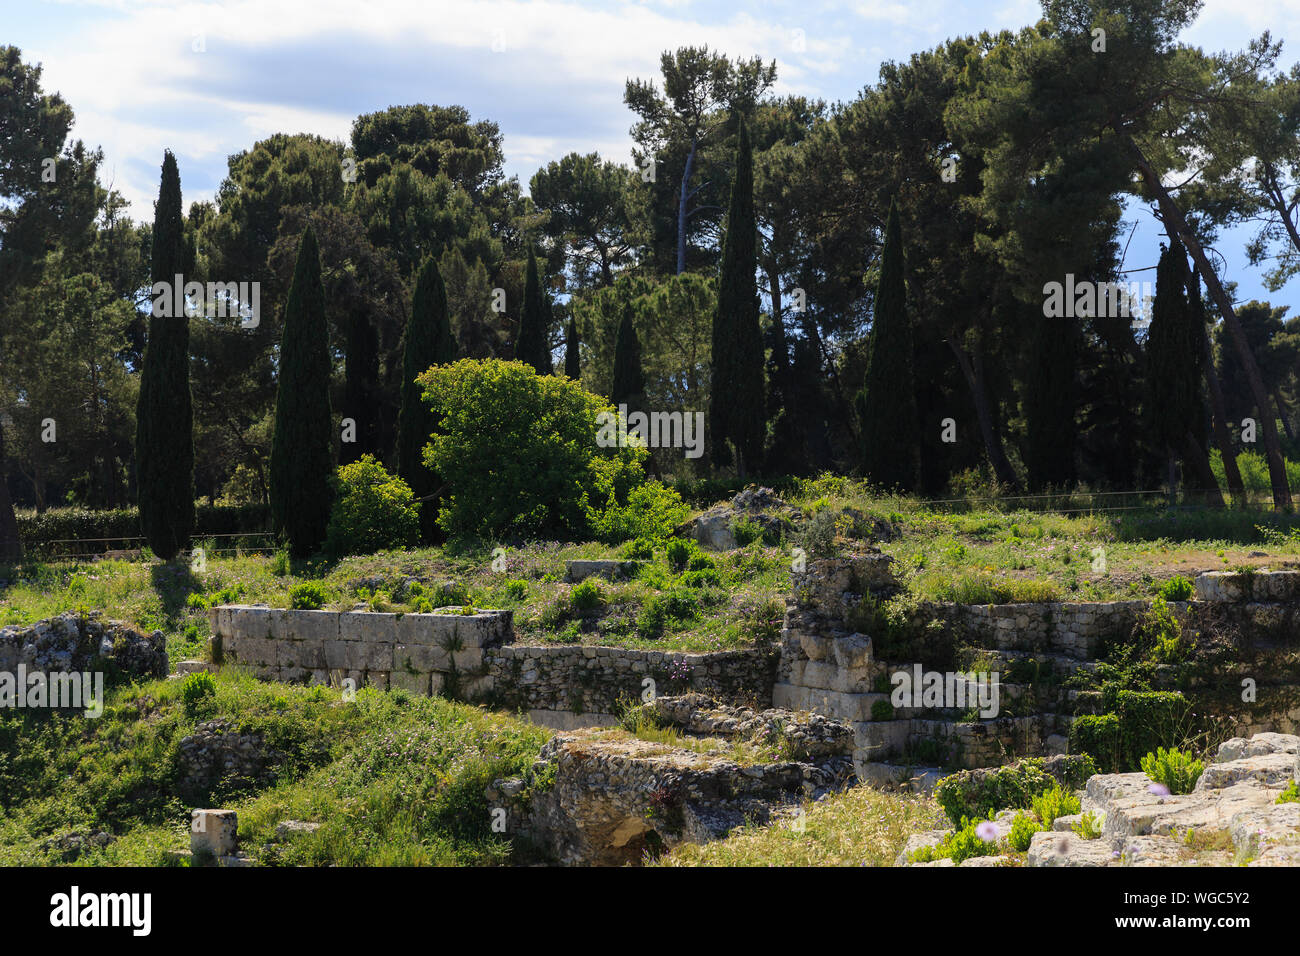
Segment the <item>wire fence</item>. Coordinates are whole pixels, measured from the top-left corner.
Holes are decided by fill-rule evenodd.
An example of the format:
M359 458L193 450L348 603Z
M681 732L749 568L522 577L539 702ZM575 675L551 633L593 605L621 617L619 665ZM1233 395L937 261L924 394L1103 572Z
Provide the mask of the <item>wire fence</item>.
M1217 509L1209 503L1218 490L1181 489L1172 501L1166 488L1128 491L1058 492L1018 495L965 496L957 498L919 499L918 505L943 510L967 510L981 507L1001 511L1027 510L1071 514L1102 512L1106 513L1130 511L1174 510L1197 512ZM1225 505L1235 508L1270 508L1273 500L1268 492L1248 492L1243 495L1222 497Z
M112 558L134 558L142 555L147 540L141 535L111 537L54 539L34 544L26 549L30 556L44 560L88 560ZM279 549L273 532L236 532L232 533L194 535L191 539L192 548L203 548L206 555L272 553ZM230 547L211 547L208 542L229 543Z

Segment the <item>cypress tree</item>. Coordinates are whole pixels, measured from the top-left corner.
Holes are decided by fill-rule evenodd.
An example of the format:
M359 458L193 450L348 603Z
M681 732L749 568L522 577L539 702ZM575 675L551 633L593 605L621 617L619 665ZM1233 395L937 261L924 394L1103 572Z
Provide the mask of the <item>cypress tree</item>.
M350 317L345 362L344 416L352 419L355 424L355 442L340 442L340 464L358 461L365 453L383 457L377 445L377 407L379 400L379 344L377 331L363 308L357 308Z
M270 500L275 529L288 539L291 553L299 557L310 555L324 540L331 508L333 463L330 393L331 364L318 243L310 226L303 235L284 311L270 468Z
M1176 488L1175 461L1178 449L1186 448L1188 433L1195 434L1202 412L1199 391L1204 356L1199 314L1188 303L1185 292L1185 256L1181 245L1175 239L1167 249L1163 247L1157 267L1156 288L1146 349L1148 399L1153 438L1167 455L1171 496Z
M546 347L546 319L547 311L540 287L536 258L530 248L527 266L523 307L516 349L516 358L530 365L540 374L549 374L551 367L549 351Z
M637 410L644 398L645 388L639 339L632 321L630 303L624 302L622 318L617 332L614 361L613 386L611 392L611 401L616 407L621 403L627 403L631 410Z
M911 490L918 485L920 474L920 435L914 381L912 327L906 304L905 269L898 209L895 200L890 207L881 259L881 271L875 297L869 359L863 385L856 399L862 427L862 449L865 473L869 480L887 489Z
M426 258L419 272L411 306L411 316L404 334L401 403L398 420L398 474L411 488L417 499L433 494L442 482L423 464L423 450L437 426L437 419L432 409L423 399L422 390L415 378L431 367L455 361L455 344L452 334L445 286L436 262ZM436 539L437 502L431 499L420 503L422 541L430 543Z
M137 409L136 456L138 501L142 531L151 550L166 561L188 546L194 519L194 457L192 400L189 376L189 321L182 308L180 315L151 315L141 375ZM167 284L172 300L182 291L171 289L188 267L179 175L175 158L169 150L165 153L152 237L152 279Z
M751 145L747 128L742 119L739 126L737 154L722 255L718 298L712 337L712 385L710 415L711 442L715 464L728 460L726 444L729 440L737 453L737 466L740 476L760 465L766 426L764 379L764 356L759 323L756 246L757 234L753 197L753 175Z
M570 318L567 326L566 337L565 362L565 375L576 382L581 380L580 354L579 347L580 343L575 320Z

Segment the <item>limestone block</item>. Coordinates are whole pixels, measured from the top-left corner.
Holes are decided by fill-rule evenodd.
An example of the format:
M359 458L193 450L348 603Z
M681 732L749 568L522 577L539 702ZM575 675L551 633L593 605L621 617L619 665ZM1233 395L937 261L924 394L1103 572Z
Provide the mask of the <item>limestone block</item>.
M283 668L298 668L315 669L327 666L324 642L300 640L278 640L276 644L277 664Z
M451 656L440 647L424 644L397 644L394 649L394 671L413 670L419 672L446 671L450 669Z
M278 639L293 641L304 641L320 643L325 641L338 639L340 613L324 610L288 610L282 612L274 626L274 633Z
M194 809L191 814L191 851L196 854L201 853L209 853L214 856L234 854L237 844L237 815L235 811L215 809Z
M401 688L415 694L426 696L430 695L431 680L430 673L426 671L414 672L398 667L389 674L389 688Z
M396 615L388 613L352 612L338 615L340 640L363 642L369 644L396 644Z
M1069 834L1052 831L1043 831L1033 835L1027 855L1027 865L1034 867L1102 867L1112 865L1117 862L1117 857L1109 842L1104 839L1086 840L1075 834Z

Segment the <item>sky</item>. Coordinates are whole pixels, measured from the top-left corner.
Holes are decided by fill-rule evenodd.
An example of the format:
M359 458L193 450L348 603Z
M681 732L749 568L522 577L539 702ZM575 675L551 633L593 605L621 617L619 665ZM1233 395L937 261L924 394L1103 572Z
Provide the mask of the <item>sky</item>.
M463 105L475 119L495 120L503 131L507 173L526 183L537 168L574 150L630 163L632 114L621 100L627 78L656 78L662 51L704 43L733 57L759 55L778 64L777 92L848 101L876 80L881 63L933 47L953 36L1027 26L1041 16L1037 0L765 0L758 2L691 0L237 0L203 3L166 0L0 0L0 43L18 45L25 61L43 65L43 88L61 93L76 113L75 136L105 151L102 180L126 196L135 219L151 219L163 149L176 153L186 202L213 198L231 155L276 132L308 132L346 141L356 115L414 102ZM1266 29L1285 42L1281 64L1300 62L1300 0L1270 0L1265 4L1209 0L1182 41L1213 51L1240 49ZM1300 314L1300 280L1270 294L1243 252L1252 230L1244 228L1222 234L1216 245L1242 300L1261 297ZM1144 207L1131 206L1128 221L1137 224L1124 267L1152 266L1158 256L1159 226Z

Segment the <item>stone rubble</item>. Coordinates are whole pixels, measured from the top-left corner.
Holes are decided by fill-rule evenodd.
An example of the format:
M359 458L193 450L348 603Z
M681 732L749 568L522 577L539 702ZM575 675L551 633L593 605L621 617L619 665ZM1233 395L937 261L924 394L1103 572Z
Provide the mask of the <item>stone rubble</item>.
M1152 791L1152 781L1143 773L1099 774L1090 778L1081 796L1081 814L1056 820L1053 830L1034 834L1026 859L1027 866L1262 866L1300 866L1300 802L1277 803L1278 798L1290 781L1300 781L1300 736L1266 733L1224 742L1189 795L1163 795ZM1088 811L1104 820L1100 838L1089 841L1065 829ZM897 863L905 866L907 855L923 846L936 844L952 831L938 830L912 835Z

